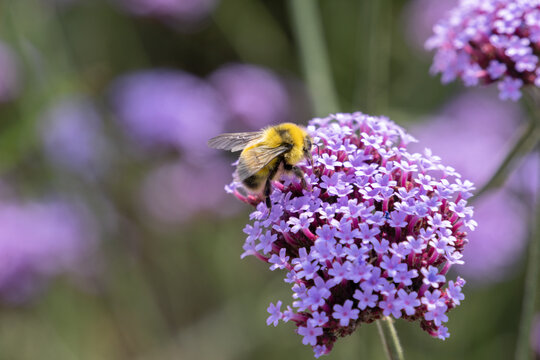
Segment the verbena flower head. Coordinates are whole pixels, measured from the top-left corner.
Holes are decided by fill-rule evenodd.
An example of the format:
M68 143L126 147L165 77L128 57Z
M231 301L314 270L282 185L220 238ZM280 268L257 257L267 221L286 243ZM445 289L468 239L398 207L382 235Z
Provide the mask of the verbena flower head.
M467 87L498 82L499 94L500 99L511 99L515 101L521 97L521 88L527 85L540 86L540 71L538 54L540 53L540 0L461 0L459 5L434 27L435 34L426 42L427 49L436 49L432 70L435 73L442 73L442 83L448 83L459 76Z
M239 198L257 207L250 217L253 221L243 229L247 236L242 257L253 255L267 263L271 270L282 269L292 290L292 304L282 309L282 301L269 305L268 325L291 321L295 323L304 343L312 346L317 357L330 352L337 338L350 334L362 323L369 323L386 316L420 322L420 326L432 336L444 339L449 336L445 323L448 311L460 304L464 297L461 291L465 281L460 278L453 280L446 278L452 264L461 264L462 250L468 240L466 230L474 229L473 211L466 203L474 188L471 182L461 179L454 169L443 165L440 158L427 151L423 154L407 152L407 145L415 140L401 128L386 118L354 113L311 119L308 130L319 150L313 149L313 165L301 164L308 187L303 189L298 179L291 177L273 183L271 211L255 195L242 195L235 182L227 188Z

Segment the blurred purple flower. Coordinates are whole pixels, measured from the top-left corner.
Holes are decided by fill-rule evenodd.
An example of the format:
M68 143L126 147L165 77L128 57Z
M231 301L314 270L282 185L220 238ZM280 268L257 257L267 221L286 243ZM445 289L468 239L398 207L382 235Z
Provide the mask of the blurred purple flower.
M112 87L111 94L113 106L119 122L138 144L145 146L165 146L187 151L195 156L200 153L209 152L206 142L211 135L221 133L228 118L228 114L219 95L209 84L198 78L182 71L161 69L141 71L126 75L117 80Z
M141 191L141 199L143 206L153 218L164 223L180 223L191 219L196 215L204 211L225 215L229 215L239 208L235 204L230 202L228 196L224 193L222 180L230 175L229 167L225 165L223 160L209 159L195 165L184 162L180 162L164 165L149 173L143 184Z
M136 16L153 17L173 21L180 21L188 24L198 23L209 15L217 5L218 0L116 0L126 11Z
M44 145L46 156L56 165L86 176L93 176L100 173L105 165L105 154L107 143L103 133L101 119L90 99L82 97L72 97L58 102L46 111L41 122L40 130Z
M81 264L85 261L96 242L96 233L89 220L88 214L80 207L60 201L16 203L3 201L0 205L0 254L2 258L0 262L0 297L7 301L16 303L26 300L43 286L46 279L64 272L82 273Z
M540 71L538 54L540 50L540 2L536 0L460 0L459 4L433 28L435 33L426 43L426 48L436 50L432 70L435 74L441 72L443 84L452 81L457 77L461 77L466 86L474 86L478 83L488 83L499 82L500 98L504 100L509 98L515 101L521 97L521 87L527 85L540 86Z
M527 213L523 205L504 190L487 195L475 204L475 219L479 225L475 232L469 236L469 243L464 252L465 265L457 270L471 280L486 283L499 281L514 273L516 261L522 256L525 250L528 233L527 228Z
M234 119L240 122L231 124L230 129L246 128L256 130L268 125L284 122L289 114L289 107L287 90L279 77L269 70L254 65L230 64L217 69L210 77L210 81L222 95Z
M12 100L17 96L20 90L19 71L15 54L7 44L0 42L0 103Z
M362 323L370 323L386 315L418 322L430 335L444 339L449 336L447 328L441 324L449 319L445 314L463 300L462 288L465 282L462 278L448 282L447 272L453 264L462 264L461 254L468 241L467 231L475 228L472 208L465 205L474 188L471 182L461 179L454 169L444 166L439 159L428 151L423 155L409 153L406 148L414 139L401 128L386 118L356 113L334 115L309 121L308 131L321 151L313 150L313 164L300 164L308 187L303 189L298 179L289 177L273 183L273 190L270 196L271 210L257 195L243 195L238 191L239 183L232 183L227 190L240 199L257 207L250 217L254 222L245 227L246 239L241 257L252 255L269 264L271 270L286 269L285 282L292 284L292 306L281 312L281 302L269 308L270 316L268 323L275 324L277 320L293 321L305 344L312 345L316 357L329 353L338 337L349 335Z
M413 45L422 50L426 41L433 34L433 26L450 10L458 3L458 0L413 0L407 2L403 14L404 22L407 40Z
M469 92L450 102L438 116L417 126L413 130L422 144L430 148L450 165L479 185L485 183L501 161L507 150L508 142L508 135L517 127L522 116L518 106L512 103L502 103L494 96L476 92ZM500 281L512 273L510 269L523 253L527 238L527 208L510 194L516 189L530 197L534 195L529 192L536 186L533 154L528 165L517 170L516 176L527 180L526 187L514 177L509 180L504 188L479 200L475 207L475 217L479 225L478 229L469 236L470 241L464 252L465 265L457 270L472 280L483 282Z

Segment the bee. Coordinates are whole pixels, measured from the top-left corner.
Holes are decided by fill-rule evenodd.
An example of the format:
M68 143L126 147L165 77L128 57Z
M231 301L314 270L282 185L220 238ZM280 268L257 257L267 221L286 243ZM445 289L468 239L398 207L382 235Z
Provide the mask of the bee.
M311 154L312 140L304 128L292 123L283 123L275 126L271 126L255 132L227 133L216 136L208 141L208 146L212 148L227 150L234 152L242 150L236 169L236 177L245 187L250 192L263 195L268 208L272 207L269 197L271 189L271 181L278 178L285 172L293 174L301 180L302 187L306 186L303 172L297 165L301 160L307 159L311 164L313 160Z

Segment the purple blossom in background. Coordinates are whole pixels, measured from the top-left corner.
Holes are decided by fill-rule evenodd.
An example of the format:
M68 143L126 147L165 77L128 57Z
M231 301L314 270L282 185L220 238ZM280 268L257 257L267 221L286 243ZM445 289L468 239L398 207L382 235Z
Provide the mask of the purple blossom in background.
M40 122L40 135L43 140L45 153L51 162L63 168L88 176L92 176L98 174L103 170L105 158L104 154L107 144L103 132L101 119L90 99L79 97L72 97L59 102L45 112Z
M334 115L309 121L308 131L321 151L313 150L314 165L303 163L299 165L305 173L307 188L303 189L296 178L287 177L273 184L270 211L257 195L242 195L236 182L227 189L242 200L257 207L250 217L254 222L243 230L248 235L242 256L252 255L269 264L270 270L286 269L285 281L292 286L292 306L282 313L274 306L270 306L268 323L275 324L276 319L294 322L305 344L313 346L316 357L330 352L337 338L351 334L361 323L370 323L386 315L418 322L430 335L444 339L449 335L442 323L448 320L447 312L463 300L461 290L465 282L461 277L450 284L447 273L452 264L461 264L460 256L467 241L467 229L473 230L476 224L471 217L473 209L465 205L474 188L469 181L460 179L455 171L442 165L439 159L428 151L424 155L407 152L408 143L416 141L401 128L386 118L355 113ZM271 247L266 246L268 234L274 234ZM446 241L445 251L441 252L439 242ZM323 159L336 158L329 167ZM463 218L460 214L465 208L467 213Z
M20 302L25 300L43 286L45 280L61 273L68 272L78 274L84 271L83 267L96 243L96 234L89 220L88 213L81 208L72 204L57 201L20 203L3 200L0 206L0 253L2 257L0 268L0 297L9 302Z
M508 192L502 191L488 195L478 201L475 207L475 219L479 225L478 229L470 237L470 243L464 253L465 266L460 268L459 272L473 280L480 282L490 282L499 281L506 278L516 270L515 264L522 256L525 250L528 233L527 214L523 205Z
M150 172L144 181L141 189L140 196L143 208L155 219L168 224L184 222L203 211L227 214L235 213L236 205L230 202L223 190L223 183L219 180L230 175L229 166L224 164L223 160L208 159L203 162L194 165L182 161L175 163L163 165Z
M20 88L19 71L15 55L11 48L6 44L0 41L0 103L12 100L18 95Z
M451 166L476 183L484 184L503 158L509 145L508 134L520 125L519 121L522 116L516 104L500 102L493 94L470 92L460 96L451 102L435 117L417 126L413 130L423 146L430 148L439 155ZM537 155L531 153L525 166L521 166L503 188L480 199L475 207L475 219L479 224L478 229L469 236L470 241L464 252L465 265L457 269L460 273L477 282L485 282L500 281L512 273L511 269L525 249L527 238L527 209L524 203L517 200L512 193L518 191L530 198L534 198L533 188L536 188L538 174ZM464 212L463 207L457 204L454 210L459 213ZM522 178L527 184L517 180Z
M539 76L540 72L538 55L540 51L540 0L460 0L459 4L433 28L435 33L426 43L426 48L436 50L431 72L442 74L442 82L447 83L460 76L466 86L474 86L478 83L487 84L499 81L499 98L517 101L521 96L521 87L533 84L538 86L540 82Z
M228 113L218 93L206 82L190 74L181 71L160 69L141 71L126 75L117 80L111 90L112 105L119 122L134 139L136 143L144 146L171 147L195 154L209 152L206 143L209 134L217 134L223 132L224 125L228 118Z
M193 25L205 19L213 10L217 4L218 0L115 0L128 12L136 16L160 18L171 23L175 22L181 22L181 25Z
M244 128L257 130L268 125L284 122L289 114L289 107L287 90L279 77L271 71L255 65L239 64L229 64L218 69L208 78L225 100L227 106L235 121L229 127L233 129Z

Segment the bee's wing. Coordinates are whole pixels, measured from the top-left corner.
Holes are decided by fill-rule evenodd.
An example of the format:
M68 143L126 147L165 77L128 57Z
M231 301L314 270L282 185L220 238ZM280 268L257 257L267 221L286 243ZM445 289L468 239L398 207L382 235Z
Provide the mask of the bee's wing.
M208 141L208 146L212 148L227 150L229 150L233 152L242 150L250 143L256 141L262 137L263 131L258 131L256 132L230 133L221 134L213 138Z
M257 146L250 149L241 157L237 167L237 175L239 180L242 181L255 174L267 165L278 156L290 149L291 148L285 145L274 147L270 147L262 145L263 146Z

